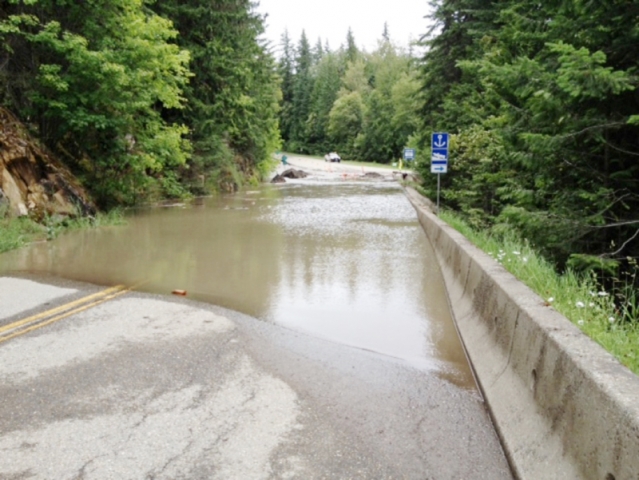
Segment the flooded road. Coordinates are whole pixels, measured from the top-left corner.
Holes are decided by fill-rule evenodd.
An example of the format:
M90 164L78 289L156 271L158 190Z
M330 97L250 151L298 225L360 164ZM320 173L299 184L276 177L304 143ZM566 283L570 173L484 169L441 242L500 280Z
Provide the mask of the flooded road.
M316 337L387 355L420 369L431 371L467 389L475 387L450 315L445 289L431 248L416 219L415 212L396 183L294 181L283 185L268 185L229 196L202 199L188 205L139 210L128 219L128 225L70 233L52 241L0 255L0 274L44 273L100 285L127 284L146 292L169 294L174 289L186 290L189 298L211 303Z

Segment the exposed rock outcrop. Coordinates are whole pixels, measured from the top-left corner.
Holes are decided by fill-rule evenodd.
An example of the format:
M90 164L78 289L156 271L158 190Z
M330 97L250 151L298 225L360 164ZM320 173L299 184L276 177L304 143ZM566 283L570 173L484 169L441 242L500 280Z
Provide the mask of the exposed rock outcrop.
M40 221L45 215L67 217L72 216L93 214L97 209L84 189L64 165L35 141L28 133L26 128L17 118L4 108L0 108L0 205L8 202L11 213L18 216L29 215Z

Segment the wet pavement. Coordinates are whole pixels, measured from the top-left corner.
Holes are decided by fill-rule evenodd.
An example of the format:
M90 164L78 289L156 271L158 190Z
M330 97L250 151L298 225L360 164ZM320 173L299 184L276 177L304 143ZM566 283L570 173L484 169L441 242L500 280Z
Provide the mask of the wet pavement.
M0 478L225 478L510 478L508 467L458 341L434 256L403 193L393 182L362 182L351 166L319 165L313 178L173 207L140 210L126 226L79 232L0 257L0 322L7 325L112 285L135 286L139 293L130 292L0 344L0 451ZM162 296L174 289L186 289L187 299Z
M446 294L434 255L403 192L395 182L323 181L313 179L253 189L228 197L201 199L193 204L137 211L126 226L76 232L2 256L0 271L40 273L101 285L137 285L136 290L167 294L176 289L185 290L189 298L208 302L312 335L399 358L418 368L433 370L467 388L475 388L450 315Z

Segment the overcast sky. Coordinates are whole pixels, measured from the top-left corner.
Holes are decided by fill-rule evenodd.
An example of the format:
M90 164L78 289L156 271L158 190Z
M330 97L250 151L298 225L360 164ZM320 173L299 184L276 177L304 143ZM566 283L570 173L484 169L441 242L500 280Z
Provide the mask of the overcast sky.
M429 13L429 0L259 0L258 12L269 14L266 20L266 37L277 50L283 32L286 28L293 43L297 44L304 29L312 46L316 44L318 36L324 45L328 39L331 50L336 49L345 42L348 28L351 27L358 47L371 51L375 49L377 40L381 37L385 21L387 22L391 39L399 45L408 46L410 40L416 40L428 30L429 21L423 17Z

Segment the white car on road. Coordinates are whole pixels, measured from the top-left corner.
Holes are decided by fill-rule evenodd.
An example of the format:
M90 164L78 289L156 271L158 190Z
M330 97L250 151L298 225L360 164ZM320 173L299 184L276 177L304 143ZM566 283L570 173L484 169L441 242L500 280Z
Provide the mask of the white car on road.
M324 156L325 161L328 162L341 162L341 157L335 152L330 152Z

